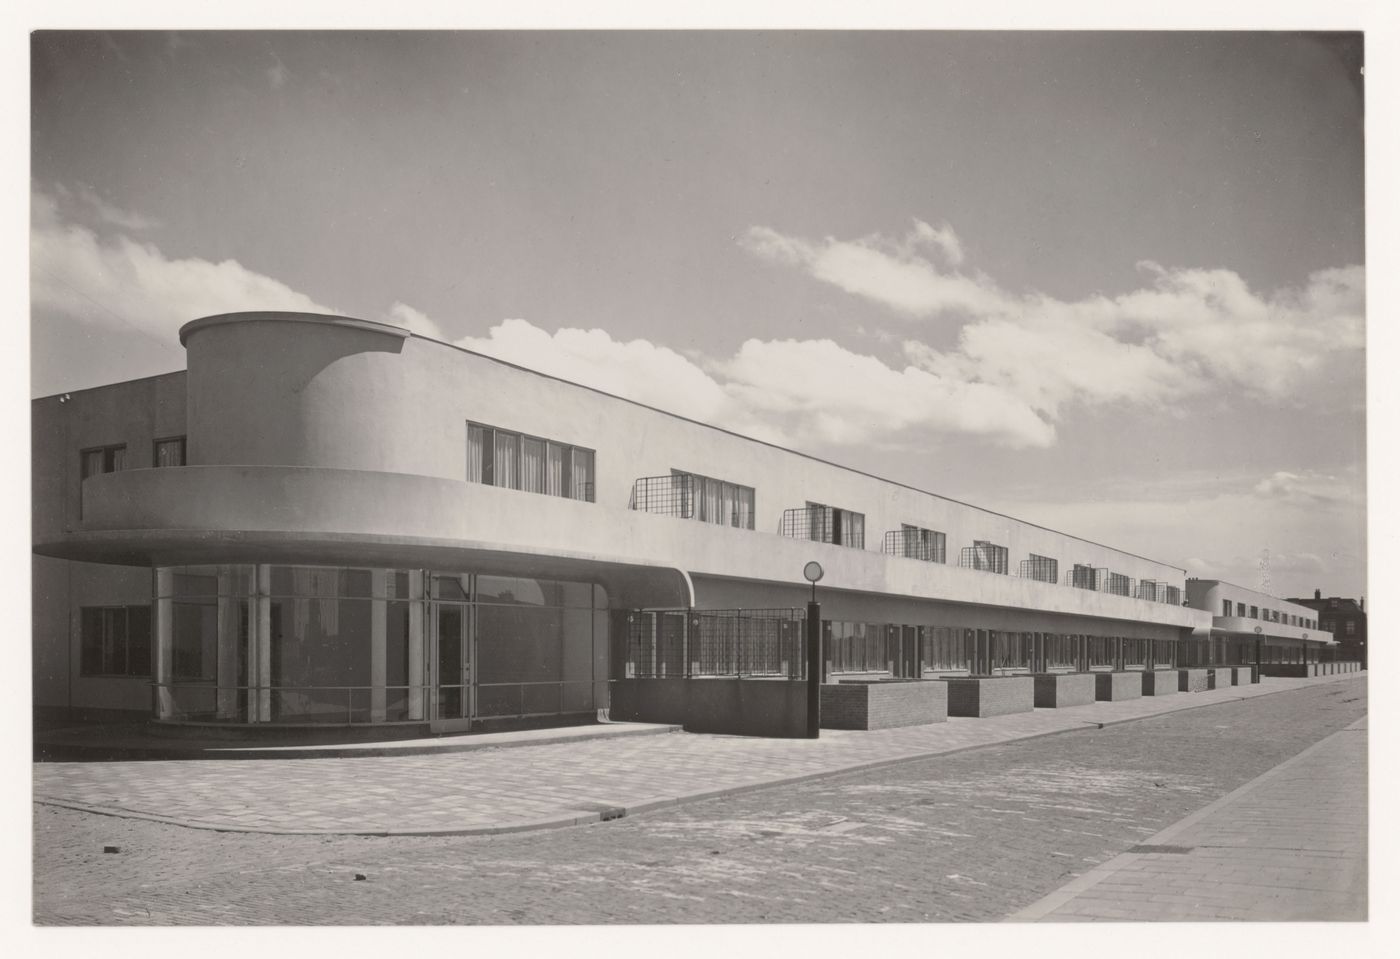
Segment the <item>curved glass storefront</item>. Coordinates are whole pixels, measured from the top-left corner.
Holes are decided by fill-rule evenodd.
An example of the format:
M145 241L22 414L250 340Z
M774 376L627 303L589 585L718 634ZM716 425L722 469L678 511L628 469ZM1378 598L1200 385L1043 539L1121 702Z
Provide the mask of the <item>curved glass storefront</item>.
M474 719L531 717L590 712L606 704L608 622L606 593L596 584L492 575L476 572L267 565L158 567L155 604L156 716L163 720L285 724L364 724L437 721L465 727Z

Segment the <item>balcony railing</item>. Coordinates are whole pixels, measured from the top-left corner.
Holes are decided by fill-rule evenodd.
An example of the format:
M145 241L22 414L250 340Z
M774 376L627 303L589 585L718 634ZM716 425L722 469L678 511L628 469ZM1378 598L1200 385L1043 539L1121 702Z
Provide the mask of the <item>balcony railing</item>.
M1009 573L1009 552L1007 548L979 541L972 546L962 548L960 552L959 567L1001 574L1005 575Z
M1058 572L1058 560L1032 554L1030 558L1019 563L1017 574L1018 578L1029 579L1051 584L1057 584L1059 579Z
M635 481L629 502L629 509L684 518L694 518L696 504L694 477L688 474L673 474L664 476L641 477Z
M887 554L930 562L946 563L946 543L941 538L935 542L918 530L903 529L885 532L881 551Z
M787 537L834 544L860 549L864 549L864 519L863 515L825 506L785 509L780 525L779 534ZM842 521L848 517L859 517L859 523Z

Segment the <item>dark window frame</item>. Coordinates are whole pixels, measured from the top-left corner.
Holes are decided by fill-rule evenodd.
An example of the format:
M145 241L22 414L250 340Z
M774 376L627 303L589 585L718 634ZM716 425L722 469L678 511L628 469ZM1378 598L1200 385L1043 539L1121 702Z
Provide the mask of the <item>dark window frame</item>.
M154 672L153 653L153 609L151 604L117 605L80 606L79 619L79 676L86 678L151 678ZM124 668L116 670L101 668L108 660L109 643L114 647L118 641L116 636L108 635L108 625L116 622L115 613L120 613L121 630L119 655ZM141 643L137 641L137 663L132 661L133 637L139 638L144 634L145 662L141 664L139 652ZM102 633L97 636L88 636L88 624L95 619ZM133 611L137 611L137 630L133 630ZM94 658L101 664L95 669L90 667ZM95 655L91 645L94 641L97 645ZM139 629L144 618L144 633Z
M80 460L80 475L83 480L92 476L122 471L126 468L125 457L127 450L127 444L121 443L83 448L79 450ZM87 456L93 453L103 453L103 461L100 469L94 472L86 472ZM121 465L116 465L114 453L123 453Z
M583 502L596 502L597 470L598 457L595 449L523 432L467 420L467 482L542 495L551 495ZM496 483L495 445L497 433L515 437L514 486ZM543 444L541 468L547 472L540 479L541 490L524 490L524 451L526 439ZM548 454L551 446L561 450L561 493L555 494L546 492ZM574 461L577 453L583 453L590 457L589 479L583 483L585 488L579 492L574 489L573 474ZM474 428L483 432L481 474L479 478L472 478L471 453L471 432Z
M188 443L186 435L174 435L166 437L156 438L152 443L152 468L161 468L160 455L161 447L166 444L178 442L180 451L179 462L176 466L186 466L188 461L187 454Z

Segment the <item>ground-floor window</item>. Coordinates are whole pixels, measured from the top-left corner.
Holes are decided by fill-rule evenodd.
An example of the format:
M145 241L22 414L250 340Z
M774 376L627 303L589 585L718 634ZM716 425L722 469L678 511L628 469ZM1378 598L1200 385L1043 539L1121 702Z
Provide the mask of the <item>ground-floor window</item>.
M460 572L277 565L228 565L157 569L157 699L161 717L249 722L344 724L531 716L591 711L606 702L607 594L594 584Z
M82 607L80 613L80 675L87 676L147 677L151 675L151 609L149 605Z

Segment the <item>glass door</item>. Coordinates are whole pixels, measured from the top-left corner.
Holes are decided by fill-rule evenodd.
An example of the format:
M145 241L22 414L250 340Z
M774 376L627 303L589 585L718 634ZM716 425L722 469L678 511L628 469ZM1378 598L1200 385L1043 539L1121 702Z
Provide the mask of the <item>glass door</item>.
M466 718L470 716L470 647L468 639L469 606L463 604L438 602L434 604L436 693L436 719Z

